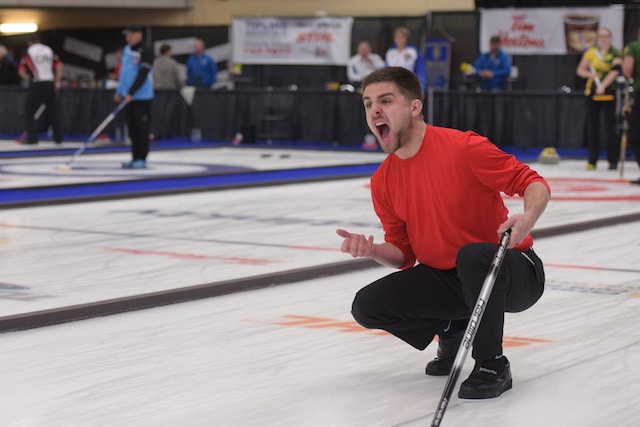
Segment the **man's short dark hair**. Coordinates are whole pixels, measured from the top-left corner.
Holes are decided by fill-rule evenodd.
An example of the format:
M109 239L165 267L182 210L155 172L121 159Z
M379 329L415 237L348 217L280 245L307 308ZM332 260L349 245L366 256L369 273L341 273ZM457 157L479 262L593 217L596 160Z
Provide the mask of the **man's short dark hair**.
M132 32L142 32L142 28L140 25L132 24L130 25L128 25L123 31L123 33Z
M169 51L171 50L171 46L167 44L162 44L160 48L160 54L163 55Z
M495 35L490 38L490 43L493 43L500 44L501 40L499 36Z
M384 67L373 72L366 76L363 81L361 87L363 93L367 86L374 83L391 82L396 84L401 93L411 99L418 99L422 101L422 89L421 84L417 76L412 72L402 67Z

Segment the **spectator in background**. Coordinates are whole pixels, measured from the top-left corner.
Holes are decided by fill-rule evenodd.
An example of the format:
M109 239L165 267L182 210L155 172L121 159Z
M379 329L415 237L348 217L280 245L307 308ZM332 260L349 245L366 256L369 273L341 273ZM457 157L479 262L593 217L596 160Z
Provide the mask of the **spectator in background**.
M154 114L153 132L150 138L155 140L157 137L164 138L169 138L173 137L174 122L175 122L178 91L185 85L177 61L172 58L172 53L170 45L164 43L160 48L160 53L155 59L153 63L153 75L154 89L166 92L164 93L156 93L156 99L160 98L161 102L156 103L153 108Z
M623 51L623 63L622 67L624 74L627 79L633 79L633 90L634 88L633 103L629 116L627 119L629 124L628 133L628 141L639 167L640 165L640 27L637 33L637 39L626 45ZM630 182L633 184L640 185L640 178Z
M177 61L172 56L171 47L167 44L163 44L160 48L160 55L156 57L153 63L154 89L179 89L183 87L184 83L181 76Z
M153 59L153 52L143 45L142 27L135 25L130 25L124 31L127 44L123 50L121 67L118 87L114 96L115 103L124 100L129 102L125 109L125 119L132 144L131 147L132 161L122 163L122 168L129 169L143 169L147 167L146 161L149 151L150 142L149 140L151 105L154 94L151 72Z
M4 45L0 45L0 85L18 85L20 82L20 78L18 74L17 68L17 64L12 59L7 49Z
M192 86L204 88L211 88L214 83L215 83L217 74L217 63L212 57L205 52L205 45L202 39L196 39L194 43L194 53L190 55L187 61L187 79L186 83L188 86Z
M116 63L113 70L108 74L108 78L116 81L119 80L120 71L122 62L122 54L123 50L122 48L118 48L115 52L116 59Z
M615 98L616 88L615 81L621 71L621 63L620 52L612 46L612 34L609 28L603 27L597 31L597 43L584 53L576 69L576 74L580 77L587 79L585 90L585 95L587 99L587 137L588 157L587 170L595 170L601 145L606 147L610 170L616 170L620 156L620 146L616 131L616 102ZM601 144L601 120L603 120L605 141Z
M385 55L386 66L397 66L402 67L415 73L418 77L422 87L423 95L426 89L426 71L423 59L419 52L418 48L410 43L410 31L405 27L397 27L394 31L394 45L388 49Z
M357 53L349 59L347 67L347 76L349 81L359 86L362 81L367 75L376 70L385 66L384 60L377 54L372 52L370 43L365 40L359 42L357 49Z
M501 48L500 36L492 36L490 40L490 51L480 55L477 59L474 65L475 73L480 79L480 89L483 91L498 91L507 89L507 85L511 70L511 61L509 57Z
M21 58L18 70L20 78L29 85L25 107L27 131L27 138L22 144L38 144L38 124L34 115L43 103L46 107L53 132L54 141L58 144L62 143L63 137L59 121L57 109L55 103L57 93L61 86L63 70L62 62L56 53L48 46L42 44L38 35L34 34L30 36L27 42L28 49Z

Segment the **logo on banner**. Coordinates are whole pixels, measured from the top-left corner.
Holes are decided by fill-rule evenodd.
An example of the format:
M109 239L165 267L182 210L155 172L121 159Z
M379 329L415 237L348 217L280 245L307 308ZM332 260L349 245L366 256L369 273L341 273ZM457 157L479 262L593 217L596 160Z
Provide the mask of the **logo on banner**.
M506 49L513 47L529 48L531 47L543 49L545 48L545 41L543 38L536 36L536 26L534 22L527 21L527 14L512 15L512 23L509 32L501 31L498 34L500 38L502 47Z
M562 7L548 8L486 9L481 12L480 33L480 51L488 51L490 37L497 34L501 40L501 46L507 54L540 54L549 55L580 54L595 44L598 29L604 27L611 29L613 38L612 45L620 47L623 43L624 9L618 5L614 5L607 7L588 7L576 8Z
M251 64L329 65L346 65L350 56L351 31L353 18L253 18L249 19L235 18L232 25L232 54L234 63Z

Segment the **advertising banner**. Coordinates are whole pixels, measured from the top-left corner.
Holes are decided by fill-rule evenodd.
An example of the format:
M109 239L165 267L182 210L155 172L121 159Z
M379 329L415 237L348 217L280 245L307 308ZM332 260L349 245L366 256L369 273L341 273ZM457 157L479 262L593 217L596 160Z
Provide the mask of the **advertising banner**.
M451 42L447 39L427 39L425 42L425 53L424 57L427 73L427 87L437 89L446 90L449 84L451 53Z
M347 65L350 55L351 34L353 19L346 17L337 18L327 17L320 18L234 18L232 24L232 59L234 63L245 64L285 64L308 65Z
M486 9L481 10L480 29L480 49L483 53L489 50L489 40L492 35L498 35L501 40L501 47L507 54L530 55L548 55L581 54L589 47L595 44L598 28L607 27L612 31L612 46L621 50L623 42L623 15L624 9L620 4L607 7L563 8L548 8Z

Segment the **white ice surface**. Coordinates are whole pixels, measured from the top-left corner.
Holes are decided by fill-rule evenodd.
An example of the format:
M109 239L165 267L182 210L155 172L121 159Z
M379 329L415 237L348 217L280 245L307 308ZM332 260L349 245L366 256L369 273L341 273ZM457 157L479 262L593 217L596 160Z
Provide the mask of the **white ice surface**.
M143 311L0 335L0 376L3 386L0 426L324 426L428 426L447 379L424 376L424 364L434 356L435 345L420 353L391 336L357 328L349 313L353 295L361 287L392 270L380 268ZM339 251L335 227L382 236L372 209L366 179L325 182L0 211L0 309L2 316L347 260ZM640 334L637 329L640 300L640 231L636 222L536 240L535 248L546 264L548 290L538 304L524 313L507 315L504 349L512 364L515 388L497 399L472 403L454 398L446 412L442 427L491 426L640 426ZM585 172L583 161L563 161L558 165L535 165L550 181L555 195L537 229L640 212L640 188L618 180L616 171ZM506 200L513 213L521 209L519 200ZM468 359L461 381L472 367Z
M61 426L416 426L429 425L446 379L424 376L424 364L434 356L435 345L420 353L392 337L357 328L349 315L350 303L358 288L389 272L385 267L327 278L148 310L0 336L3 353L0 373L5 390L0 425ZM540 302L525 313L508 315L505 330L506 352L512 363L515 387L500 398L477 403L452 399L442 426L635 426L640 415L640 337L636 329L640 298L627 288L640 289L639 273L608 272L608 289L622 288L623 293L600 292L601 280L591 273L573 270L573 290L554 283L562 268L547 268L551 284ZM593 259L575 239L559 238L543 239L541 251L550 256L568 253L603 268L621 261L615 256ZM615 234L630 232L633 225L614 227ZM599 237L590 231L575 236L587 240ZM462 377L467 376L472 364L468 359Z

